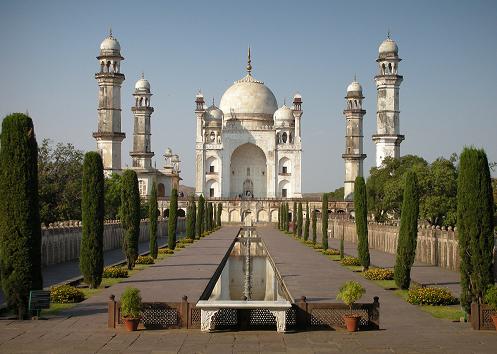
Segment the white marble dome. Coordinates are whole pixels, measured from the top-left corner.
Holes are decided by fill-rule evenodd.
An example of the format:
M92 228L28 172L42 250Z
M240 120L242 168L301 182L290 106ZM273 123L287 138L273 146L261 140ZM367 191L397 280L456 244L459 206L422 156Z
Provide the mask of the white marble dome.
M292 121L294 120L294 117L292 111L289 107L284 104L284 105L277 110L274 114L274 120L275 122Z
M386 38L381 44L379 48L379 54L398 54L398 47L395 41L390 38Z
M362 92L362 86L357 81L353 81L352 83L348 85L347 90L347 92Z
M115 51L119 52L121 48L120 49L120 45L116 38L109 36L103 40L100 46L100 50L103 51Z
M135 85L135 90L140 91L145 91L150 92L150 84L147 79L142 78L138 80Z
M222 120L223 116L223 111L214 105L212 105L206 109L205 115L205 119L208 120Z
M255 79L250 75L246 75L245 77L235 82L231 87L226 90L221 99L220 104L220 108L223 112L226 118L230 119L232 113L241 115L242 117L244 114L253 115L257 115L258 114L271 118L278 108L276 98L270 89L262 82Z

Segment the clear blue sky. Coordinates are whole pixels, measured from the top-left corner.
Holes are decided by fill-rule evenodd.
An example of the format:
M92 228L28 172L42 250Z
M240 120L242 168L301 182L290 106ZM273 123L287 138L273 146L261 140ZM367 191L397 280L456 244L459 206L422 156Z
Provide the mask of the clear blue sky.
M158 166L163 164L162 155L167 146L181 155L184 184L194 186L194 95L200 87L208 100L214 97L218 103L223 92L236 80L243 77L247 44L252 46L254 75L272 89L280 104L298 90L303 96L303 192L332 190L342 185L344 177L343 159L345 126L343 114L345 89L356 74L364 88L366 114L364 124L365 172L375 163L375 151L371 136L375 130L375 83L377 49L389 29L399 46L400 72L404 77L400 92L401 132L407 136L401 147L401 154L418 154L429 161L461 151L464 145L483 147L491 161L497 161L497 121L495 104L497 97L497 1L199 1L4 1L0 2L0 117L12 112L28 110L35 122L37 137L72 143L81 150L95 149L95 142L91 136L97 125L97 84L93 76L98 69L97 56L100 42L106 37L110 25L121 46L124 60L121 70L126 76L122 92L122 126L127 135L122 151L124 165L129 164L132 139L132 89L142 70L151 84L153 93L152 146Z

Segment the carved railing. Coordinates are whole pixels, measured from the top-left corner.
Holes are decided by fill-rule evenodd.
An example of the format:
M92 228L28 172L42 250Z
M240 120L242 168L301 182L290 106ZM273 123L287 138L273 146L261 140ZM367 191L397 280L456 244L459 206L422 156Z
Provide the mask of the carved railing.
M496 328L491 317L493 315L497 315L497 311L493 310L489 305L484 304L472 303L471 306L471 312L470 319L473 330L496 330Z

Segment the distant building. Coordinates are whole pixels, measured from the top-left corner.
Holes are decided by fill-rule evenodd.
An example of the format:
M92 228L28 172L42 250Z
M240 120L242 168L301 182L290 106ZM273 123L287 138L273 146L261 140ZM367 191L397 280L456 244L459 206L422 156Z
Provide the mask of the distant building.
M242 199L263 198L301 198L301 133L302 99L298 93L293 97L293 104L290 108L284 104L279 108L275 97L269 88L252 76L251 58L249 49L247 69L247 75L237 81L225 91L217 108L214 103L206 109L203 93L199 92L196 97L196 195L202 194L209 198L238 198Z
M121 144L125 137L125 133L121 131L121 86L126 77L120 71L120 65L123 58L120 52L120 44L110 31L109 36L103 40L100 46L100 53L98 57L100 70L95 76L99 86L98 123L98 130L92 134L97 143L97 150L102 156L105 176L109 177L112 173L122 173L121 154ZM167 149L164 155L165 163L163 169L157 169L151 165L154 154L151 150L151 116L154 110L151 104L151 94L150 84L143 76L135 83L134 104L131 109L134 117L133 150L130 154L132 159L132 169L137 172L140 194L143 198L151 194L151 185L156 182L158 197L165 197L170 196L172 188L178 188L180 179L179 156L172 153L171 149Z

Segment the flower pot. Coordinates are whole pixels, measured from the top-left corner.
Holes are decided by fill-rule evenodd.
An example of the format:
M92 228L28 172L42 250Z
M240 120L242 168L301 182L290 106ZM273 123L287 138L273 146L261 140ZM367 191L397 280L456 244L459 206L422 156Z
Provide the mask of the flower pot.
M136 331L138 327L140 320L139 318L124 318L124 320L125 326L128 331Z
M343 317L346 327L349 332L356 332L358 329L359 319L360 321L361 316L354 314L350 314L352 315L344 315Z
M493 315L491 315L492 320L497 331L497 314Z

